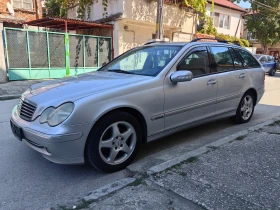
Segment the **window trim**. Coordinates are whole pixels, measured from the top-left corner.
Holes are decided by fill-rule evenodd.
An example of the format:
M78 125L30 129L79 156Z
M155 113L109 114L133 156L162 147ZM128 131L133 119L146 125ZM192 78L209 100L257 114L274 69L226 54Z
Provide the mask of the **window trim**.
M193 76L193 79L202 77L211 75L212 73L211 61L210 57L210 53L207 45L198 45L200 46L195 46L188 51L183 57L176 65L176 72L181 70L178 70L178 66L183 62L185 61L186 57L188 57L194 50L195 52L195 49L202 47L204 47L206 49L208 57L209 65L209 67L210 73L206 74L204 74L197 76Z

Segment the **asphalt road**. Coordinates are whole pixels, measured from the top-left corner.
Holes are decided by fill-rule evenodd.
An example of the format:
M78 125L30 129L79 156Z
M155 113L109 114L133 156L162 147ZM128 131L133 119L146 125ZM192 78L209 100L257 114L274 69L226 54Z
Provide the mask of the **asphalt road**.
M88 192L96 189L104 185L120 179L126 176L125 170L112 174L105 174L88 167L82 166L75 166L57 165L46 160L38 153L29 148L23 143L15 139L10 130L9 123L10 113L17 100L12 100L8 101L0 101L0 204L0 210L27 210L40 210L58 204L63 204L79 197L85 196ZM136 160L130 167L131 170L143 171L147 168L155 164L214 141L277 116L280 116L280 72L274 77L266 76L266 92L260 103L255 109L255 113L252 119L249 123L242 125L235 125L230 120L226 119L196 127L162 139L142 146Z

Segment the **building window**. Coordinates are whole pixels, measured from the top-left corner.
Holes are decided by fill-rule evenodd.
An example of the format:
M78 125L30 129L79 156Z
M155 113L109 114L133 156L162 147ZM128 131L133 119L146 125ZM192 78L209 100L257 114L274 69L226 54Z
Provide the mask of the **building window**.
M226 15L218 13L214 12L216 13L211 12L211 16L213 20L215 28L216 27L227 29L230 29L230 19L229 15Z
M13 7L18 9L33 10L33 0L13 0Z

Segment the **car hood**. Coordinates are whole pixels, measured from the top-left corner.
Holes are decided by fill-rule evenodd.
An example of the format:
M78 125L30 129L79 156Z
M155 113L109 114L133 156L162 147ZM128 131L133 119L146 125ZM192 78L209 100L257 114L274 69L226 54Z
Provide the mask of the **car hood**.
M67 78L53 80L33 85L23 94L23 97L37 104L46 101L49 103L52 101L54 106L56 101L60 103L67 101L74 101L86 96L91 95L97 92L106 90L126 85L133 83L134 84L141 81L146 80L151 77L129 74L118 73L110 72L92 72L90 73L84 74L76 76L72 76Z

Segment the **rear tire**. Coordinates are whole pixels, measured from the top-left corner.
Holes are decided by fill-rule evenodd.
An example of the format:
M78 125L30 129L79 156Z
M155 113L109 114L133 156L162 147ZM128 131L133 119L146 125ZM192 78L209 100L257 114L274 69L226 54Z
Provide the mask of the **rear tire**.
M269 72L270 77L271 76L275 76L276 72L276 68L272 68Z
M241 124L249 122L253 115L255 106L255 100L254 96L251 91L247 91L242 98L237 109L236 114L235 116L231 117L231 120L236 123L239 124Z
M141 127L136 118L132 115L126 112L121 111L117 111L108 114L103 117L99 120L97 122L92 129L88 137L86 146L85 151L85 159L87 163L96 168L102 171L109 172L113 172L118 171L125 168L132 162L136 155L138 151L142 134Z

